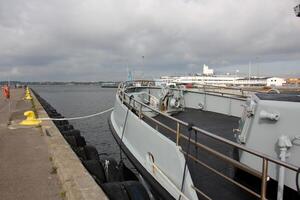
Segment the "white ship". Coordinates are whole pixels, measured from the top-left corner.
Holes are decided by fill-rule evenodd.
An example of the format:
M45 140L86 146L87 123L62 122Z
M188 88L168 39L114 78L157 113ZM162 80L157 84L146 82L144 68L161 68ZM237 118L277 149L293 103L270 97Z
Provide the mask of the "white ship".
M223 93L198 92L181 89L151 86L152 82L129 82L121 83L117 91L114 109L110 117L110 126L115 139L139 172L150 186L152 191L159 194L162 199L188 199L192 200L203 199L299 199L299 189L300 145L299 119L300 113L300 96L296 94L278 94L258 93L251 96L234 95Z
M179 84L188 84L203 85L226 86L274 86L278 87L279 86L283 86L286 82L283 78L277 77L260 77L250 76L250 73L248 77L238 76L237 73L233 75L228 74L226 75L216 75L214 74L214 70L209 68L207 65L203 65L203 69L201 74L197 74L192 76L163 76L159 79L157 80L158 84L159 82L163 82Z

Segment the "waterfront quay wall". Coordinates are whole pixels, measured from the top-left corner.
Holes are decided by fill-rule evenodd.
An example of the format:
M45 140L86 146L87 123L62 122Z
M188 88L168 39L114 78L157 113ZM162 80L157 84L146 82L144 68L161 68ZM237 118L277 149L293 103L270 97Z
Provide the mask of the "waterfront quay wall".
M62 135L60 131L56 126L51 120L46 120L41 122L41 128L44 134L48 136L47 139L49 150L53 164L58 176L60 182L62 186L65 199L72 200L104 200L108 199L108 198L101 188L95 181L90 174L82 164L81 162ZM39 101L34 92L32 92L34 108L38 117L41 118L49 118L47 113Z

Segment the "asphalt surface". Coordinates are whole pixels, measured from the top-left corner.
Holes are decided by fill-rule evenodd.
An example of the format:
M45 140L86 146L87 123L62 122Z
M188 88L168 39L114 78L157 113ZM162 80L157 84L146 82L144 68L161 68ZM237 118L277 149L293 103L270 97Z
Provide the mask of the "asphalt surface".
M48 147L45 136L42 132L41 128L37 127L21 127L17 125L20 120L24 119L23 112L32 109L32 102L23 100L24 93L24 89L12 89L11 92L10 107L8 101L1 94L0 101L0 199L11 200L33 200L37 199L54 200L62 199L62 191L59 184L58 178L53 169L50 156L48 151ZM11 125L7 125L11 121Z

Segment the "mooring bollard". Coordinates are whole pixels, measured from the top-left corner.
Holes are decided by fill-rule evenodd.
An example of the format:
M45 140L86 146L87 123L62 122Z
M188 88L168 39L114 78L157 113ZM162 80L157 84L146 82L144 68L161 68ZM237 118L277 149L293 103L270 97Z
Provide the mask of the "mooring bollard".
M26 115L26 119L21 122L20 121L20 125L39 125L42 121L37 119L34 112L32 111L26 111L24 114L25 117Z
M32 97L30 91L28 87L26 87L25 95L24 100L32 100Z

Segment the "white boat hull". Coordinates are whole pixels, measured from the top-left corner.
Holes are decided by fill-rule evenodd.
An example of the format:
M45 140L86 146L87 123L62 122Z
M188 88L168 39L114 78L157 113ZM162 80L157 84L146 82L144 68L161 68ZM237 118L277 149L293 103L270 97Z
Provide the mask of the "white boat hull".
M116 95L116 100L114 110L111 115L110 120L111 125L114 130L115 136L120 142L134 157L147 173L151 175L173 198L178 199L180 195L182 199L198 199L196 192L192 187L193 183L188 168L186 170L184 184L182 188L182 183L185 165L185 158L183 154L180 150L180 147L163 135L151 127L132 112L124 105Z

